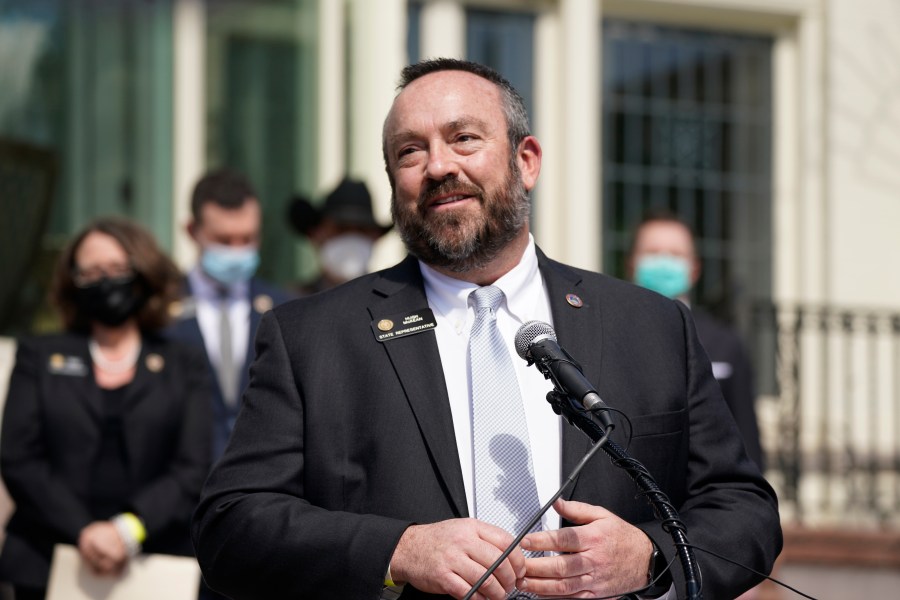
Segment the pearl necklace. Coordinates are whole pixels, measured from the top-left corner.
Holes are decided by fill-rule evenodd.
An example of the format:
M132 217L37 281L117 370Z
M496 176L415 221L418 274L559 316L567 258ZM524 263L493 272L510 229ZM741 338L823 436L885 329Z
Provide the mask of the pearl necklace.
M102 370L111 374L120 374L128 371L133 368L136 364L141 351L141 344L139 343L121 358L113 360L104 356L96 340L92 339L89 342L89 350L93 363Z

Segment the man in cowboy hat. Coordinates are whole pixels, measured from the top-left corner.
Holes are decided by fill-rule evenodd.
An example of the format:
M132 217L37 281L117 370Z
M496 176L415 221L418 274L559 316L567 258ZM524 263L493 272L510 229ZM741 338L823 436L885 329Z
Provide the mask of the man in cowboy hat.
M298 197L291 203L289 217L294 228L300 233L307 236L316 249L319 258L320 274L317 279L300 288L300 292L305 295L329 289L366 273L375 242L392 227L379 224L375 219L372 207L372 200L365 183L345 177L333 191L328 194L321 209L314 206L305 199Z

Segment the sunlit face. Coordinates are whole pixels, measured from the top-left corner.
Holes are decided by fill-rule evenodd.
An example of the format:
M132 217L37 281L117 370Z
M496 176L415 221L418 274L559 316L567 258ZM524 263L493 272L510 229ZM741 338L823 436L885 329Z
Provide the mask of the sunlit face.
M690 231L682 224L675 221L659 220L646 222L640 227L635 240L630 263L630 272L634 272L635 267L642 258L650 256L664 255L684 259L689 263L691 269L690 282L695 283L699 276L699 262L696 257L693 239Z
M237 208L225 208L213 202L204 203L200 210L200 220L191 224L189 231L194 240L202 247L213 245L236 247L258 246L260 237L261 217L261 210L257 199L250 198Z
M638 259L646 255L667 255L690 260L694 259L694 247L690 232L682 224L672 221L660 221L649 221L641 227L635 242L633 255Z
M535 138L527 138L514 152L509 146L506 123L498 87L481 77L462 71L442 71L426 75L410 83L397 97L385 124L385 150L393 187L392 212L397 230L411 252L427 263L455 271L465 271L485 265L527 226L529 207L527 193L536 182L540 150ZM533 153L537 147L537 168L531 156L523 159L523 152Z
M133 271L130 259L126 251L116 239L108 234L97 231L92 231L85 236L76 250L74 256L74 278L76 284L82 286L94 283L105 277L112 279L121 278L131 275Z

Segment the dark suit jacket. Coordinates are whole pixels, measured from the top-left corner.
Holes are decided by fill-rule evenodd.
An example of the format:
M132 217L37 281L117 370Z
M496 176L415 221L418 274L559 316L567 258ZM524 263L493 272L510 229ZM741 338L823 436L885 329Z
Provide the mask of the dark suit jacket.
M748 454L761 470L764 468L763 455L755 409L755 396L753 378L753 370L743 344L737 332L701 309L694 309L693 314L698 336L711 361L722 366L723 374L717 376L724 398L734 417L743 440Z
M239 410L239 406L230 406L225 403L214 366L209 358L196 315L196 308L189 284L186 279L186 286L184 295L176 312L174 322L165 330L164 335L169 338L190 344L200 349L206 360L206 371L212 392L212 442L211 455L213 461L217 460L224 450L232 430ZM250 281L250 323L245 363L241 371L239 390L245 389L249 380L249 369L254 357L254 340L262 314L274 306L281 304L292 298L289 294L264 281L255 278Z
M417 261L409 258L396 267L355 280L339 288L281 306L263 319L257 339L257 356L236 427L223 459L212 471L193 521L193 538L203 572L210 585L237 599L280 597L378 599L391 554L407 525L467 516L466 500L444 377L433 331L378 343L371 324L428 306ZM646 465L681 512L692 542L718 551L759 571L769 571L782 545L775 495L746 455L685 306L629 284L555 263L539 253L540 268L548 286L558 340L581 364L608 404L628 413L635 431L629 451ZM645 531L670 558L674 546L625 474L600 458L589 464L567 496L608 508ZM713 599L731 598L757 581L755 577L701 553L705 597ZM566 424L561 444L565 476L588 449L589 439ZM564 301L567 293L580 295L585 305L577 309ZM680 593L684 590L682 573L676 560L674 577ZM407 586L403 598L429 597ZM557 419L548 405L547 419Z
M36 587L46 586L53 543L77 544L80 530L94 520L88 507L92 468L101 443L103 404L102 392L94 380L86 337L75 333L20 340L3 418L0 448L0 470L17 508L7 526L7 536L0 559L0 580ZM130 509L144 520L148 536L143 550L190 555L189 519L209 468L209 395L202 358L190 348L157 339L144 339L135 377L126 392L123 425L126 441L128 473L133 484Z

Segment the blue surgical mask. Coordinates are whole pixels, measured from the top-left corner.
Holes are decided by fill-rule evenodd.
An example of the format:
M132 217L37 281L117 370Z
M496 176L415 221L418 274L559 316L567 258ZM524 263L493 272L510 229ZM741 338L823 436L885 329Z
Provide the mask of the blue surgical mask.
M234 247L211 244L203 248L201 259L201 267L205 273L222 284L228 285L249 280L255 273L259 264L259 257L257 248L253 246Z
M684 258L667 255L647 255L638 260L635 272L635 283L641 286L671 298L675 298L688 292L690 288L690 262Z

